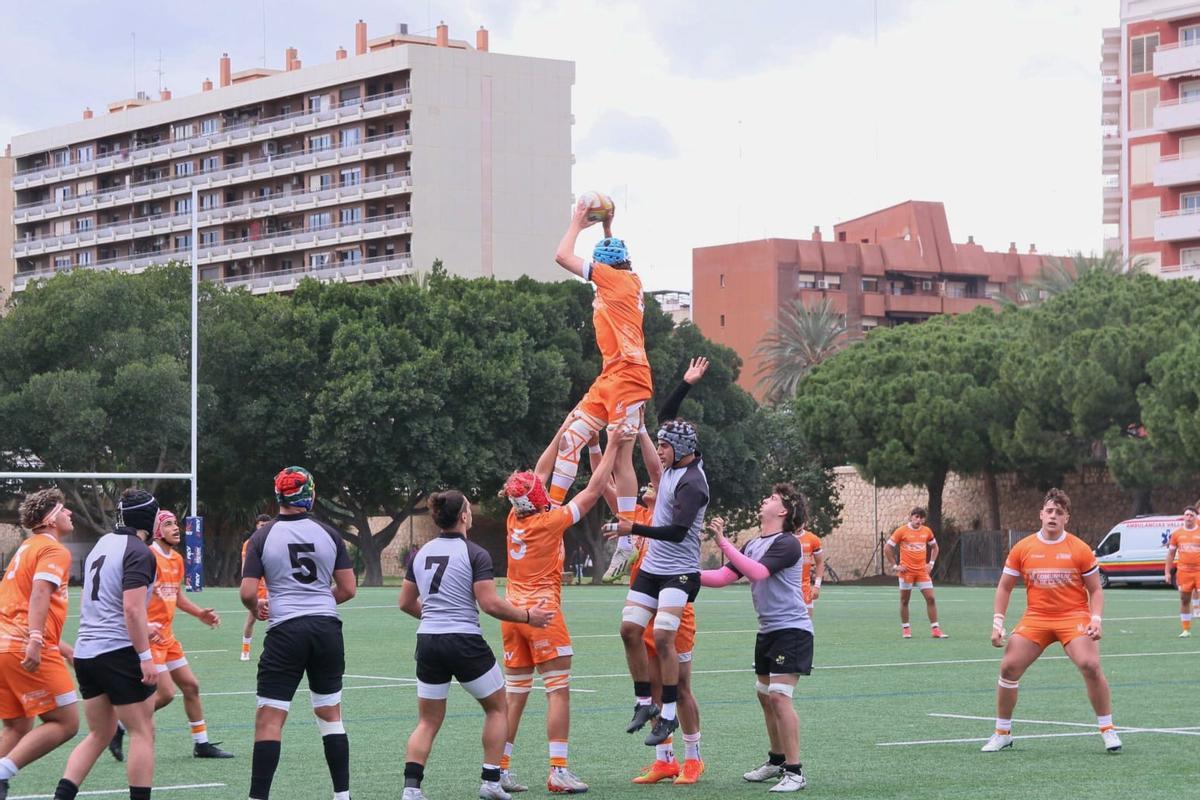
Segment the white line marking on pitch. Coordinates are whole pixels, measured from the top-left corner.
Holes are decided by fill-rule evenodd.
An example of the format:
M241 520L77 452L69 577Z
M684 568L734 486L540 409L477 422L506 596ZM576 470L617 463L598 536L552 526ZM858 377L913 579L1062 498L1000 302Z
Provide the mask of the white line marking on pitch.
M224 788L228 784L222 783L204 783L200 784L191 784L168 786L155 786L152 791L159 792L215 788ZM123 795L129 791L128 787L117 789L105 790L79 791L78 797L90 796ZM38 794L34 795L22 795L9 798L9 800L52 800L53 794Z
M1186 726L1165 728L1161 727L1126 726L1116 726L1120 732L1144 732L1175 733L1183 735L1200 735L1194 732L1200 731L1200 726ZM1096 729L1096 725L1092 723L1084 723L1027 719L1013 719L1013 723L1055 725ZM940 713L929 713L928 716L935 717L969 720L994 721L995 717Z
M1062 726L1090 728L1093 730L1065 733L1028 734L1012 736L1015 739L1033 739L1096 736L1098 732L1093 723L1086 723L1025 719L1014 719L1013 723L1055 725ZM1200 736L1200 726L1171 728L1139 727L1130 727L1118 726L1118 731L1123 734L1150 733ZM877 743L877 746L910 746L940 744L959 744L985 742L991 737L962 738L883 742ZM994 717L941 713L928 713L932 717L994 722Z

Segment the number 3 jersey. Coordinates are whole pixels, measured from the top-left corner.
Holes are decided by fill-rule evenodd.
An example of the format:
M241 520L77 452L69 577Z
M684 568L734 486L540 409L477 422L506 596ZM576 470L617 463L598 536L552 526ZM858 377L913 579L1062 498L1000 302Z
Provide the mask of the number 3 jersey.
M150 550L131 528L120 528L100 538L87 557L85 564L79 628L75 644L75 658L88 659L105 653L132 646L124 615L124 591L147 587L146 603L150 601L156 575L156 561Z
M417 634L481 634L478 609L474 592L474 583L493 579L493 563L487 551L458 532L442 532L439 536L422 546L410 561L405 579L416 584L422 604L421 619Z
M353 567L340 533L333 526L304 514L281 515L255 532L248 542L242 578L264 579L269 595L269 628L287 620L303 616L338 616L331 588L334 571Z

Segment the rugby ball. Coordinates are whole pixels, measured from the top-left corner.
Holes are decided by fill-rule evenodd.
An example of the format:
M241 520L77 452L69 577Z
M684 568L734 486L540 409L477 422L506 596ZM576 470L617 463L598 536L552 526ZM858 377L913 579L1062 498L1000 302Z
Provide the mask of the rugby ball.
M603 222L612 218L614 211L614 204L612 198L607 195L597 191L588 191L581 196L579 202L587 208L586 218L589 223Z

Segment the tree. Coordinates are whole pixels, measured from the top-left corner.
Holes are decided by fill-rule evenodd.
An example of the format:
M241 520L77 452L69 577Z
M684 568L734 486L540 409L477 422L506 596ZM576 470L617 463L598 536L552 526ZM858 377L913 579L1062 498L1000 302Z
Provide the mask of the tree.
M765 434L765 449L763 453L763 482L766 487L778 482L790 482L802 492L808 503L808 520L805 527L819 536L825 536L840 524L843 506L837 495L834 472L804 438L791 407L785 406L777 408L763 408L755 415Z
M783 402L793 397L800 382L813 368L831 356L845 344L846 321L844 316L836 312L827 298L822 298L819 303L807 305L801 300L796 300L782 309L778 321L755 349L755 354L764 360L758 371L758 386L763 389L766 402L773 404Z
M1016 283L1014 287L1015 298L1002 297L1002 303L1024 306L1036 306L1050 299L1067 293L1082 279L1093 274L1101 274L1113 276L1143 273L1149 262L1147 258L1134 256L1127 260L1123 259L1120 251L1107 250L1098 256L1094 253L1087 255L1078 250L1066 260L1055 256L1047 256L1037 277L1027 284Z

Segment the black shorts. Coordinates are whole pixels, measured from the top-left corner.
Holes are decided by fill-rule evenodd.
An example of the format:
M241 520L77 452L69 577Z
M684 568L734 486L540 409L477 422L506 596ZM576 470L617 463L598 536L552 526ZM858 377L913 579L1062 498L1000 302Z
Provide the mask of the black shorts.
M332 616L301 616L282 622L268 629L258 665L257 680L257 696L267 699L290 702L293 698L302 676L306 674L310 691L316 694L334 694L341 691L345 664L341 620Z
M764 633L759 633L756 638L754 658L754 670L756 675L761 676L773 674L793 674L810 675L812 666L814 645L814 635L806 630L795 628L787 628Z
M700 588L700 573L696 572L672 575L659 575L640 569L629 590L630 594L637 593L658 599L662 591L669 589L676 589L685 592L687 597L687 604L696 601Z
M140 661L134 648L130 646L98 655L91 658L77 658L73 661L81 697L86 700L103 695L107 696L111 704L115 706L139 703L155 693L156 687L143 683Z
M489 672L497 663L491 649L480 634L469 634L447 633L443 634L418 634L415 652L417 680L423 683L437 685L449 683L453 677L462 685L476 680Z

